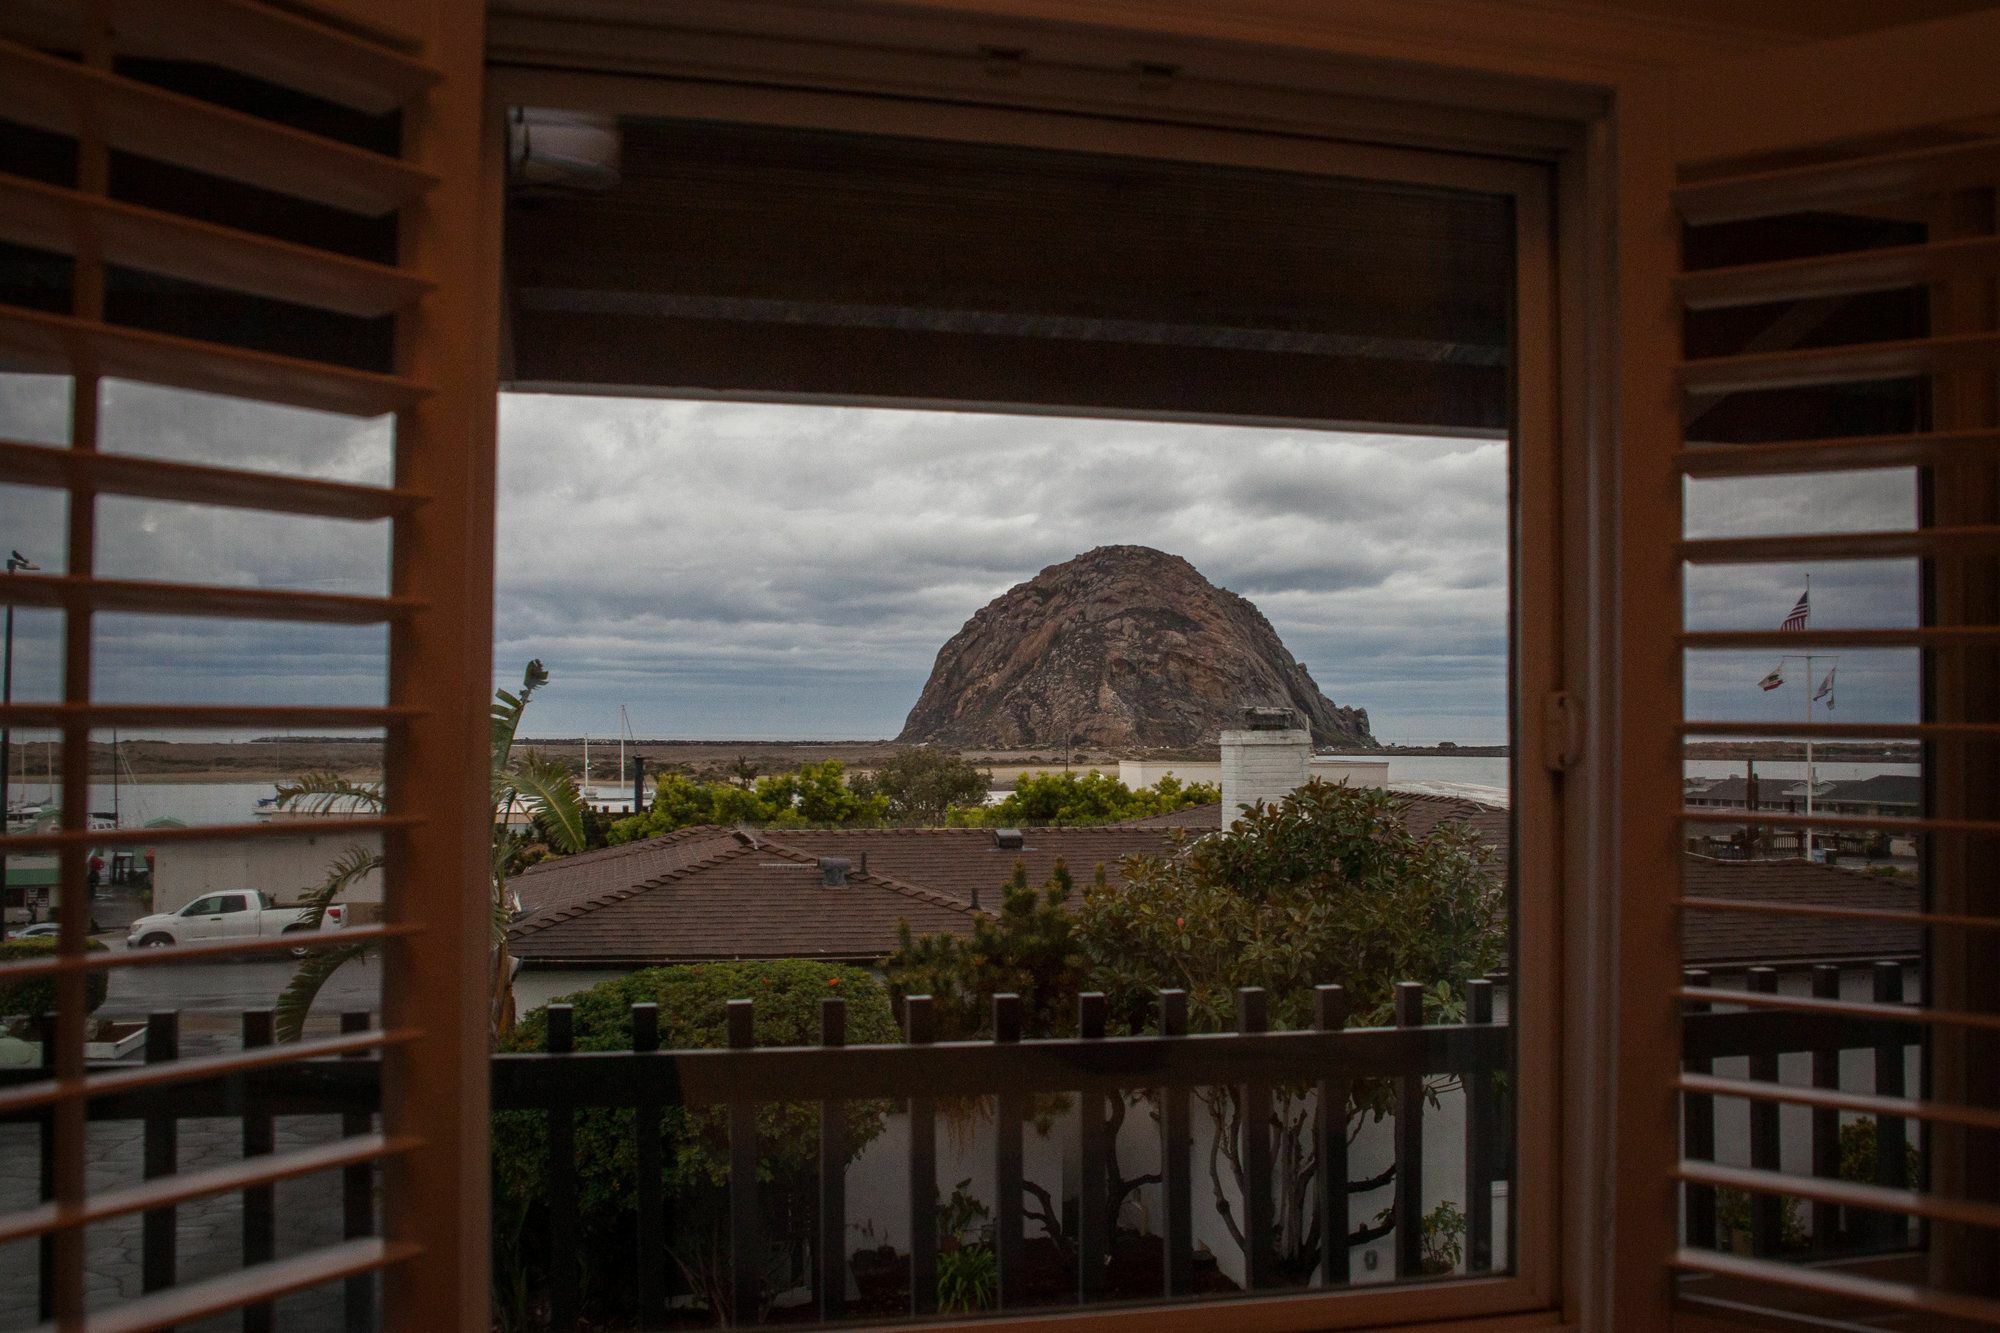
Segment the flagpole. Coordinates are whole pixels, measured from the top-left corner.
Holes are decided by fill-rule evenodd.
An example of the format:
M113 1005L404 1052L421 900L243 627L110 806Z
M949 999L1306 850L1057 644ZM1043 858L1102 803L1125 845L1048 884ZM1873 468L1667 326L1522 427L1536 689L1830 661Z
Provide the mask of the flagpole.
M1810 729L1813 723L1814 681L1815 673L1813 656L1808 653L1803 688L1806 695L1806 784L1805 813L1808 822L1805 829L1805 858L1812 861L1814 838L1811 821L1813 817L1815 777L1813 740ZM1810 575L1808 571L1805 582L1805 596L1807 600L1807 629L1810 630Z

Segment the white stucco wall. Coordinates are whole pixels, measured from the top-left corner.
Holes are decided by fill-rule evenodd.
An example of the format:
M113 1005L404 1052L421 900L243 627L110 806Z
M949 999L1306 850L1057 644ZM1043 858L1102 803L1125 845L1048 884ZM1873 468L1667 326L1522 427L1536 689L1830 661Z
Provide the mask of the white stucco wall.
M884 1130L849 1167L847 1178L848 1251L886 1242L907 1253L909 1238L908 1181L909 1117L890 1114ZM940 1113L937 1130L937 1188L941 1202L963 1180L971 1180L967 1190L992 1210L994 1203L994 1129L990 1099L971 1117L955 1122ZM1222 1274L1240 1284L1244 1271L1242 1253L1216 1207L1216 1188L1207 1169L1216 1120L1196 1095L1190 1105L1193 1241L1197 1251L1213 1255ZM1425 1107L1424 1210L1448 1199L1465 1208L1463 1096L1447 1090L1436 1108ZM1058 1207L1077 1196L1080 1171L1076 1098L1044 1131L1031 1122L1023 1130L1024 1178L1047 1189ZM1154 1101L1143 1097L1130 1105L1116 1144L1120 1174L1129 1179L1159 1171L1159 1129ZM1374 1176L1394 1159L1394 1123L1366 1121L1350 1149L1350 1180ZM1162 1187L1149 1183L1129 1196L1115 1225L1158 1236L1163 1215ZM1356 1284L1393 1280L1393 1235L1352 1250L1350 1268ZM1371 1223L1392 1200L1391 1186L1351 1196L1349 1230ZM1507 1185L1501 1181L1494 1190L1495 1268L1507 1265ZM1241 1199L1225 1160L1219 1165L1223 1195L1240 1219ZM1030 1241L1044 1235L1039 1223L1027 1221L1023 1231ZM1310 1111L1310 1095L1300 1105Z
M1309 776L1329 783L1359 787L1387 787L1389 780L1389 761L1385 759L1343 756L1315 756L1309 760Z
M1714 1105L1715 1160L1725 1165L1750 1167L1749 1102L1739 1098L1717 1098ZM1811 1107L1780 1105L1780 1169L1789 1174L1811 1175ZM1875 1092L1874 1055L1871 1049L1844 1050L1839 1057L1839 1087L1848 1092ZM1812 1057L1810 1052L1778 1056L1778 1082L1792 1086L1812 1086ZM1839 991L1842 1000L1869 1001L1873 998L1872 972L1868 966L1842 968ZM1916 1095L1922 1086L1922 1049L1913 1045L1904 1048L1904 1095ZM1810 995L1811 975L1802 969L1779 973L1778 991L1786 995ZM1748 1079L1748 1058L1715 1060L1712 1073L1721 1077ZM1903 984L1906 1001L1920 995L1921 971L1912 964L1903 968ZM1908 1144L1923 1151L1923 1122L1911 1119L1904 1121ZM1744 979L1740 973L1715 978L1719 998L1730 988L1743 989ZM1844 1126L1866 1117L1841 1111L1838 1122ZM1811 1208L1800 1208L1801 1221L1811 1231Z
M304 891L324 883L331 863L355 846L377 854L382 849L379 832L342 830L337 821L299 821L313 830L293 838L240 838L163 843L155 849L154 911L175 911L202 894L218 891L248 889L265 891L284 904L296 903ZM372 872L351 884L339 899L353 908L350 921L377 920L383 895L380 872Z
M523 967L515 974L514 987L516 1009L520 1015L560 997L587 990L600 983L627 975L631 969L540 969Z
M1270 731L1234 730L1221 733L1221 790L1224 820L1233 821L1245 806L1259 801L1268 804L1279 801L1306 782L1311 752L1309 732L1301 730Z
M1221 760L1126 760L1119 761L1118 779L1131 789L1154 786L1162 778L1172 776L1184 785L1197 783L1220 785L1222 774Z

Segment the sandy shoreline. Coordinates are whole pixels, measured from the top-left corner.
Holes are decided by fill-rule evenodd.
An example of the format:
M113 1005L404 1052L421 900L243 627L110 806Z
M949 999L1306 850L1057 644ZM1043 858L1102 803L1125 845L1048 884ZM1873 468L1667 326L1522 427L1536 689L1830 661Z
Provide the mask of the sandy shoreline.
M382 774L382 742L376 739L286 738L282 741L192 742L138 739L122 742L117 755L120 779L151 785L238 783L268 785L290 781L307 772L332 772L355 781L376 781ZM851 772L870 770L907 747L887 740L809 742L706 740L640 743L626 747L626 755L644 757L650 775L668 767L720 774L748 768L757 774L793 771L802 764L838 760ZM969 750L965 757L992 771L997 785L1010 783L1024 773L1062 769L1060 750ZM592 784L607 788L629 781L629 769L619 775L616 743L591 742ZM44 781L39 743L16 741L13 783ZM1496 747L1399 747L1383 752L1387 758L1433 755L1472 758L1504 753ZM523 740L522 745L581 769L584 750L580 740ZM1116 773L1121 752L1093 748L1072 752L1069 768ZM108 743L93 745L92 781L111 783L114 758ZM1145 752L1145 759L1215 762L1217 754L1210 752Z

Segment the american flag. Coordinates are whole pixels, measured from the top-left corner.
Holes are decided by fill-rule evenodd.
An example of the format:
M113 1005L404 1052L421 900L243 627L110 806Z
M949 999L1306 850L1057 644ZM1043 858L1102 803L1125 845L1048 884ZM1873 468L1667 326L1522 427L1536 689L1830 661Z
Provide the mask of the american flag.
M1781 631L1802 631L1808 627L1809 613L1809 590L1802 593L1796 604L1780 625Z

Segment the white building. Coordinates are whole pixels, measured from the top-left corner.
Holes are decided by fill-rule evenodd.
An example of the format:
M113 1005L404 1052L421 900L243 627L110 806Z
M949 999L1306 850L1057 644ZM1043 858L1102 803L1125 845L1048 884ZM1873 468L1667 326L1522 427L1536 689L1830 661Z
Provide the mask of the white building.
M154 849L153 911L174 912L201 895L218 890L259 889L283 904L296 903L305 892L324 883L332 863L353 847L378 855L382 848L380 833L372 830L342 830L339 818L289 820L301 826L298 836L267 836L167 842ZM348 904L350 923L379 920L382 897L381 875L375 870L349 885L338 900Z

